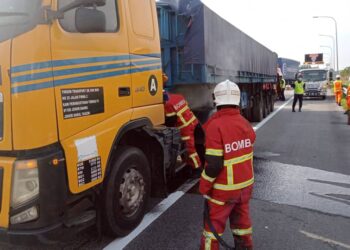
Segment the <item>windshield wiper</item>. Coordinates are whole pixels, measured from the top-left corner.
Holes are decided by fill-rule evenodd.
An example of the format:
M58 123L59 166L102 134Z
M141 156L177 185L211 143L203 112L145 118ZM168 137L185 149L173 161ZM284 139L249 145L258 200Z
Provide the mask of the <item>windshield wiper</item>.
M29 16L29 14L24 12L0 12L0 16L3 17L19 16Z

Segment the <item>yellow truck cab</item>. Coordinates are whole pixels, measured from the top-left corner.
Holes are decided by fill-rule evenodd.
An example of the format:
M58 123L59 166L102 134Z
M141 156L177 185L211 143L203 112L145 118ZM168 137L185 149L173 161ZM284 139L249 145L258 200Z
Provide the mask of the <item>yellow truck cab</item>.
M138 225L142 219L150 192L165 193L166 179L180 148L180 135L177 129L163 127L164 119L160 46L155 0L1 0L0 9L0 240L15 243L40 241L52 242L68 234L69 230L77 231L93 224L103 225L110 235L125 235Z

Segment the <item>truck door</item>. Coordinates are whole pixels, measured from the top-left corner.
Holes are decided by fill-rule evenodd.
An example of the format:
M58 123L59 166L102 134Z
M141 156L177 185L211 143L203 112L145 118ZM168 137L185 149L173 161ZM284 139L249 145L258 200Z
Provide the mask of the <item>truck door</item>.
M133 100L133 107L138 107L162 103L162 87L161 68L160 43L156 9L154 0L128 0L127 3L127 21L131 59L132 86Z
M57 112L59 127L59 135L61 140L73 135L113 116L131 108L131 99L130 90L131 86L130 69L130 60L127 33L124 20L123 9L123 0L106 0L106 4L102 6L80 6L64 13L64 17L55 21L52 26L51 33L54 82L56 94ZM73 0L54 0L57 9L62 8L75 1Z

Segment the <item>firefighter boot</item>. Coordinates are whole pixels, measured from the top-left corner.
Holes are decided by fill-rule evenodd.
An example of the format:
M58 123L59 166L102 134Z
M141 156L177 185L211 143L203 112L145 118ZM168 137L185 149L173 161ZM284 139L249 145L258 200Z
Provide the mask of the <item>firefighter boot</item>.
M234 236L234 240L235 246L234 250L253 250L253 247L251 246L245 246L245 241L240 237ZM249 240L250 242L251 240L251 236L248 236ZM250 243L251 245L251 242Z

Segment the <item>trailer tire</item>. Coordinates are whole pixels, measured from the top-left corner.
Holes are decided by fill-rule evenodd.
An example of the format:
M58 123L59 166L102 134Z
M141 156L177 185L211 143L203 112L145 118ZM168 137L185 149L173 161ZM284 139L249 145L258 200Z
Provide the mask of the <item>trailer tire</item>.
M263 98L263 105L264 103L263 110L263 118L267 117L269 114L270 113L269 108L269 100L267 95L264 95Z
M112 164L110 174L107 178L106 184L103 191L104 198L103 219L103 225L107 234L114 237L117 236L125 236L135 228L141 221L145 213L151 189L151 175L148 161L145 155L139 148L126 146L121 148L117 151L115 159Z
M262 121L263 117L263 110L264 106L262 96L260 95L254 99L253 112L253 120L254 122L258 122Z
M270 95L269 96L269 110L271 114L274 110L274 95L272 94Z

